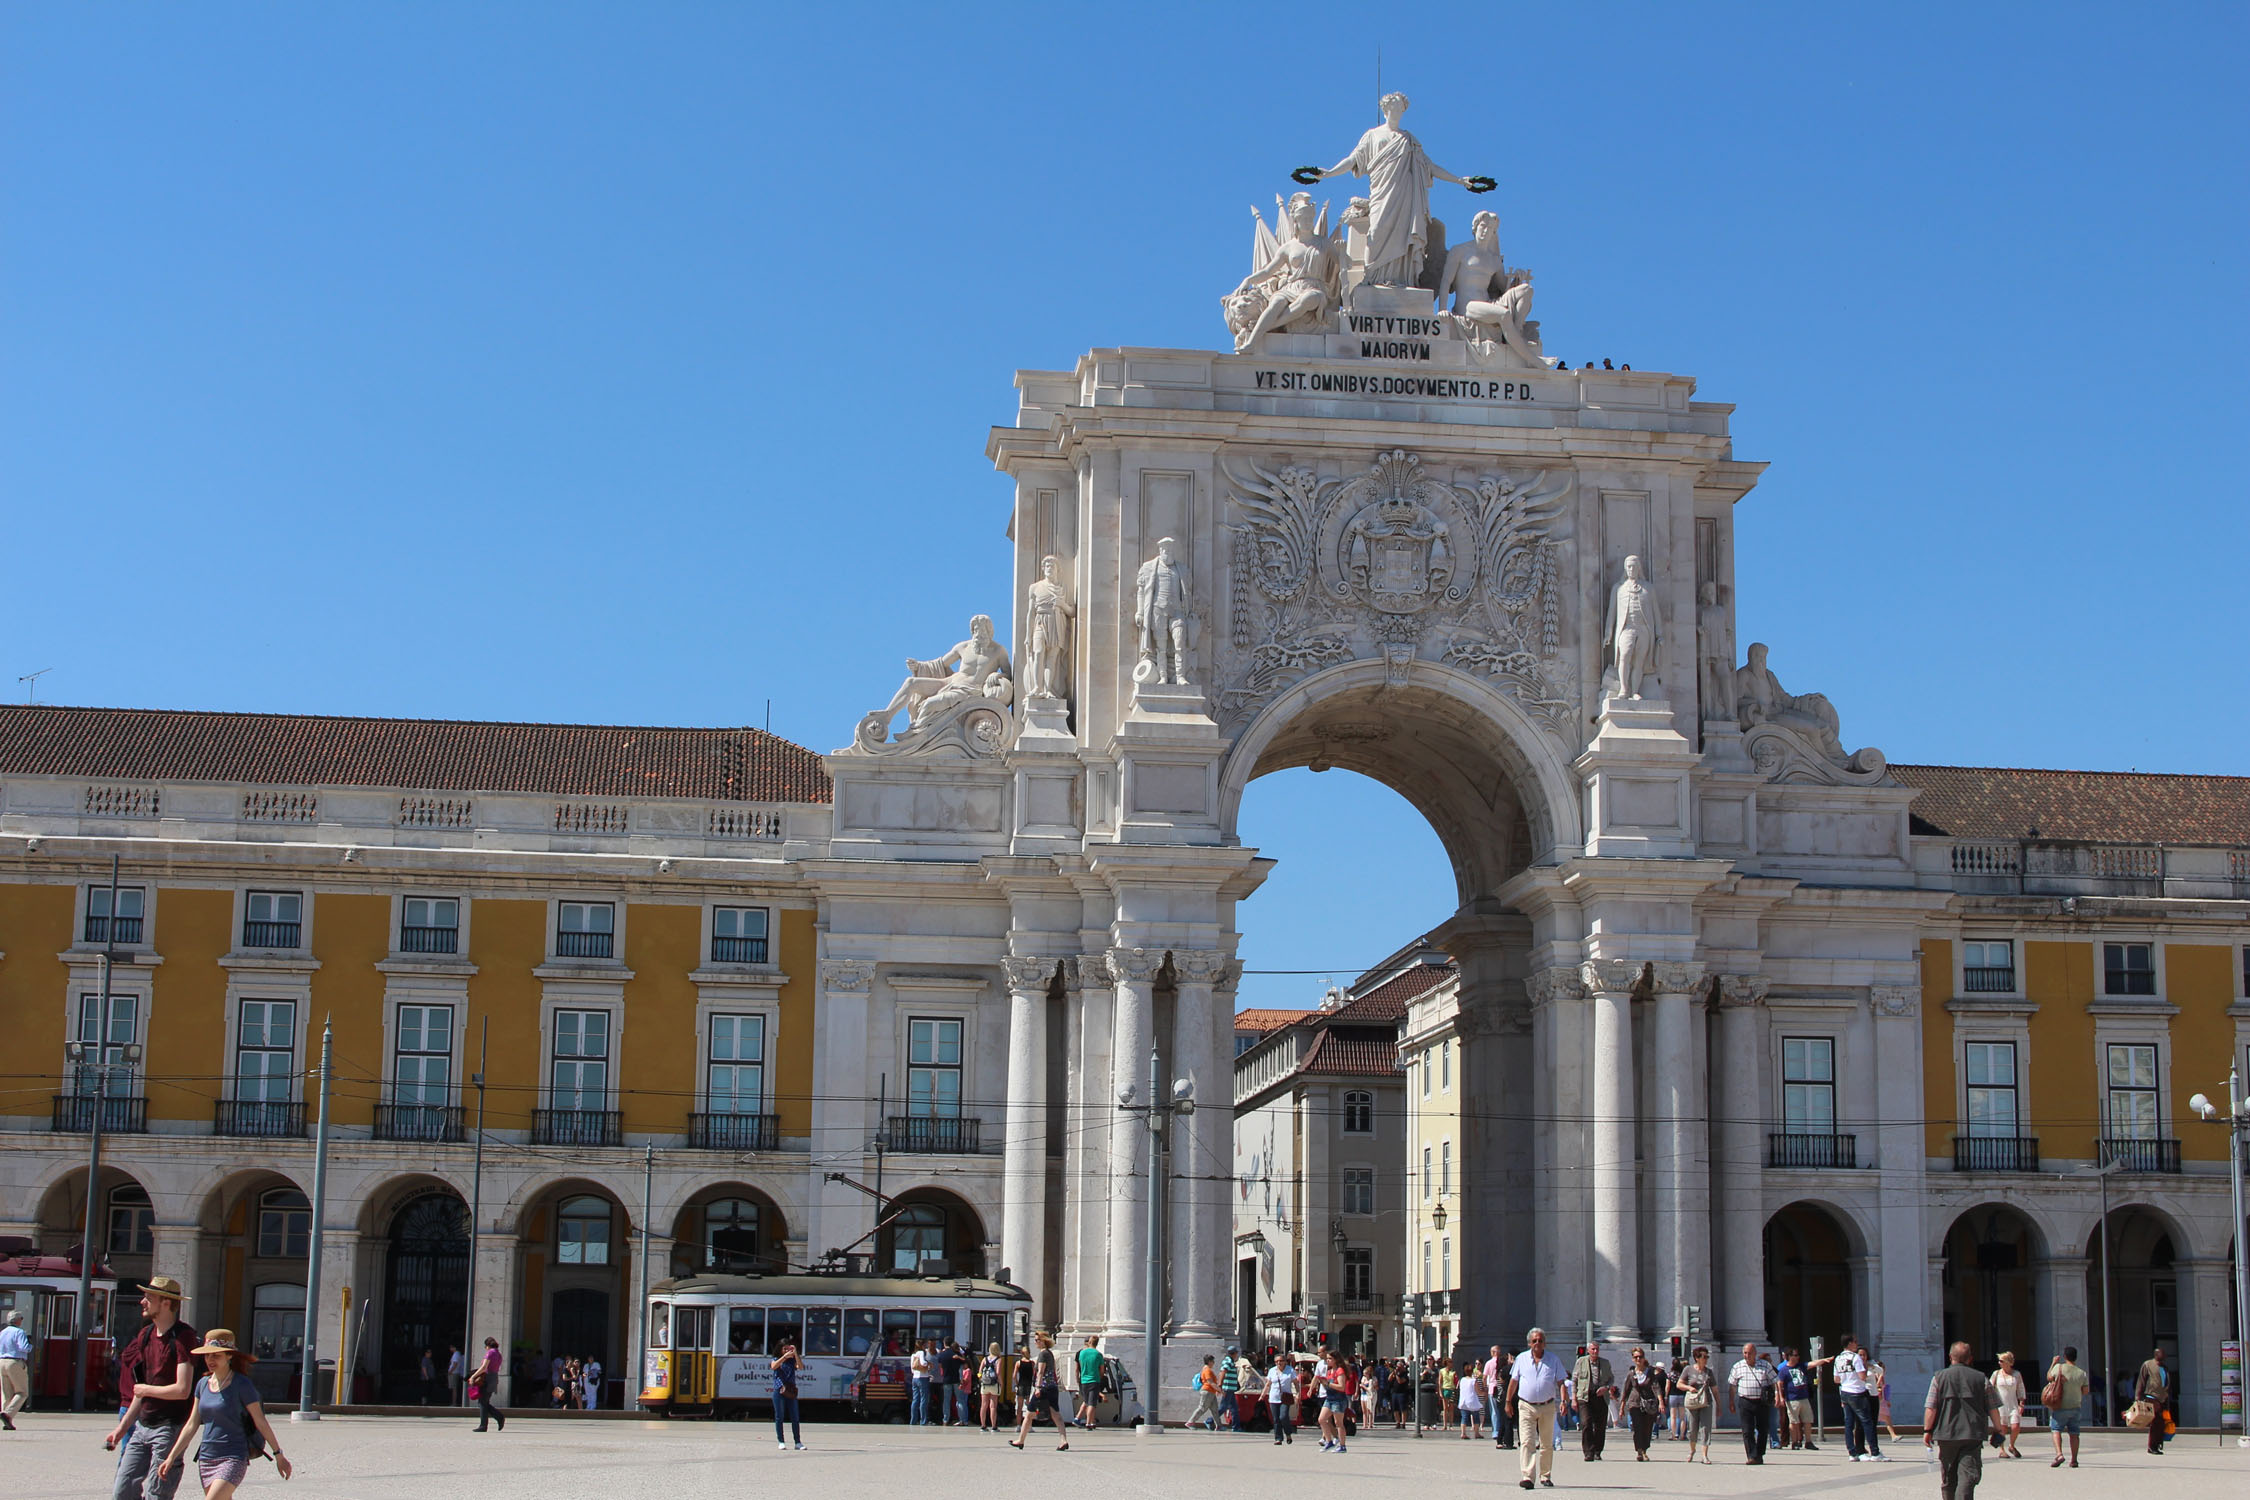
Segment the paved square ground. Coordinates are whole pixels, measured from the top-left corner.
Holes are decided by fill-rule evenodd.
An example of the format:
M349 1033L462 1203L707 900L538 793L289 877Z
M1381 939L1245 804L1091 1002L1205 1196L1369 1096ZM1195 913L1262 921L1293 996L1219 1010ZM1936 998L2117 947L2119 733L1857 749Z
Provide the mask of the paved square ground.
M974 1495L980 1500L1050 1500L1062 1490L1106 1500L1236 1500L1265 1493L1281 1500L1366 1500L1370 1487L1410 1485L1416 1494L1517 1493L1516 1453L1448 1437L1368 1433L1341 1456L1322 1455L1314 1437L1277 1451L1266 1437L1173 1432L1152 1440L1112 1431L1073 1435L1070 1453L1055 1452L1050 1431L1021 1454L977 1430L822 1424L806 1428L808 1452L777 1452L769 1423L517 1418L504 1433L473 1434L469 1418L335 1417L277 1428L300 1471L286 1486L262 1463L243 1490L248 1500L358 1500L564 1500L731 1500L788 1490L806 1497ZM1613 1439L1608 1459L1589 1465L1568 1441L1555 1466L1556 1493L1893 1497L1935 1497L1938 1486L1915 1441L1897 1445L1898 1461L1881 1466L1844 1462L1839 1444L1816 1455L1782 1453L1755 1470L1720 1445L1710 1467L1682 1463L1681 1445L1660 1443L1645 1466ZM2138 1437L2090 1437L2079 1470L2048 1468L2044 1434L2021 1461L1988 1459L1981 1496L2241 1500L2250 1493L2250 1452L2206 1436L2177 1438L2163 1458L2148 1457ZM100 1445L108 1424L100 1417L29 1413L15 1435L0 1433L0 1494L11 1500L92 1500L108 1494L114 1460ZM179 1494L195 1496L192 1467Z

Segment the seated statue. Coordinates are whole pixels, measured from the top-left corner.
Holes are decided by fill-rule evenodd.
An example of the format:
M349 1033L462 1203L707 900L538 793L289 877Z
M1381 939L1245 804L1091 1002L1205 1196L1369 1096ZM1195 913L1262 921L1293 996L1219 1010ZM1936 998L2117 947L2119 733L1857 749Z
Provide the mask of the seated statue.
M863 718L859 738L862 744L881 744L888 738L890 722L902 707L909 712L909 734L941 725L948 717L968 706L981 704L1004 710L1013 698L1012 664L1007 649L996 641L991 617L978 614L971 621L969 639L959 643L941 657L927 661L908 658L908 675L887 706Z
M1498 216L1490 211L1480 211L1472 221L1473 240L1451 249L1438 283L1437 298L1441 307L1450 294L1454 299L1451 313L1467 337L1499 355L1508 365L1529 368L1545 368L1538 323L1527 320L1532 304L1532 274L1527 268L1507 268L1497 240Z
M1345 248L1327 227L1324 212L1316 213L1310 195L1300 192L1291 198L1272 231L1253 209L1257 225L1253 272L1221 301L1237 354L1248 351L1263 333L1321 329L1341 305Z
M1746 664L1735 673L1735 690L1738 721L1745 732L1758 724L1771 724L1794 730L1823 755L1840 764L1850 764L1854 757L1841 746L1839 715L1826 698L1820 694L1789 695L1766 664L1768 648L1763 642L1750 645Z

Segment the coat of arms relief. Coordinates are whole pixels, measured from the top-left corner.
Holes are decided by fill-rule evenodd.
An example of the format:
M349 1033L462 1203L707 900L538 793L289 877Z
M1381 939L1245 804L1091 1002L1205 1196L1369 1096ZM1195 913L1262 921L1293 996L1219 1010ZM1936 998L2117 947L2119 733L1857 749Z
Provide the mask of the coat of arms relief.
M1574 726L1575 682L1559 650L1564 521L1574 476L1565 470L1441 479L1415 453L1384 452L1363 472L1327 476L1297 463L1268 470L1252 462L1247 477L1221 463L1233 500L1229 685L1218 694L1221 717L1237 725L1273 694L1300 676L1355 658L1379 657L1389 663L1391 680L1402 684L1415 658L1444 661L1489 677L1566 745Z

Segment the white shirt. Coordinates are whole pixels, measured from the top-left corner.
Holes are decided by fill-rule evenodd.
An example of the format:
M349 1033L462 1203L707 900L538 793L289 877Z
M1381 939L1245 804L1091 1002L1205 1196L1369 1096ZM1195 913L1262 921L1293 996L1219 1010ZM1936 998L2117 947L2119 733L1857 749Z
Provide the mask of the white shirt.
M1848 1350L1836 1356L1833 1372L1840 1391L1846 1394L1863 1394L1867 1391L1866 1364L1863 1354Z
M1517 1355L1510 1369L1510 1377L1516 1384L1516 1399L1536 1405L1552 1401L1567 1383L1569 1373L1558 1354L1550 1351L1537 1360L1528 1349Z
M1763 1359L1754 1363L1738 1359L1730 1372L1729 1381L1738 1400L1763 1399L1778 1382L1776 1373Z
M1280 1401L1294 1396L1296 1384L1296 1369L1289 1361L1277 1359L1274 1365L1265 1378L1266 1397L1270 1401Z
M28 1336L19 1325L0 1326L0 1359L29 1360L31 1353L31 1344Z
M915 1349L910 1358L910 1368L913 1379L928 1379L930 1375L930 1361L927 1352L921 1349Z

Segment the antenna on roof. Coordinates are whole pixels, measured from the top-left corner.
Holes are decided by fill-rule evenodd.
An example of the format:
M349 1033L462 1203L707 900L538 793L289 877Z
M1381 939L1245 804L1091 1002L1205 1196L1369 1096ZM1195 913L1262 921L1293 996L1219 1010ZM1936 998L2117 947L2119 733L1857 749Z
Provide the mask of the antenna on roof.
M771 712L771 700L770 696L766 701L765 721L764 732L770 735Z
M50 667L17 677L18 682L26 685L27 694L26 703L36 702L36 679L54 669Z

